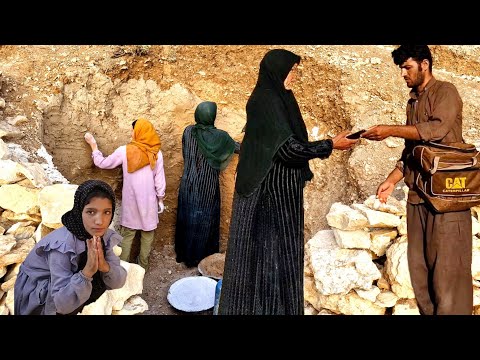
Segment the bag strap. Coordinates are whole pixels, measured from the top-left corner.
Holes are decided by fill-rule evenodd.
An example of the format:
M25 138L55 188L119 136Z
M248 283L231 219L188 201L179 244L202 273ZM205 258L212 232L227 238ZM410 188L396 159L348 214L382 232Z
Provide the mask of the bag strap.
M425 141L424 140L423 145L435 147L441 149L450 150L468 153L473 151L477 149L476 148L473 144L468 144L472 146L472 148L470 149L466 149L449 145L435 142L429 141ZM477 153L478 155L478 150Z
M443 170L461 170L465 169L466 166L473 167L478 163L477 157L478 157L480 152L477 151L476 155L471 158L472 164L467 165L463 164L457 165L453 165L443 168ZM432 176L438 169L438 166L440 161L440 157L439 156L435 156L433 160L433 165L429 172Z
M443 170L462 170L466 168L467 167L474 167L477 163L477 158L478 154L474 157L472 157L472 164L465 165L465 164L456 165L452 165L444 168L441 169ZM439 157L435 157L433 161L433 166L431 170L429 171L432 176L438 169L438 166L440 158Z

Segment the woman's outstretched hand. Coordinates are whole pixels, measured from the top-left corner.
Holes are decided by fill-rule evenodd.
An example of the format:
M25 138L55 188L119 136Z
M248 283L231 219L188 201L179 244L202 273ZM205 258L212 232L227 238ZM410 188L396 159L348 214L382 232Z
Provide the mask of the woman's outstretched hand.
M332 139L333 143L333 149L340 150L347 150L354 146L358 141L358 139L349 139L345 137L351 133L349 130L347 130L340 133Z
M91 133L87 132L84 136L85 141L89 144L92 150L93 151L98 150L98 147L95 139Z

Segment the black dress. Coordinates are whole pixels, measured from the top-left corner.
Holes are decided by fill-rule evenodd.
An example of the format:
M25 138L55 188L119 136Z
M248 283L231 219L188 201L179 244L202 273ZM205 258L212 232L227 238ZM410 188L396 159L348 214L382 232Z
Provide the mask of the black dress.
M192 135L193 124L185 128L182 139L182 147L184 162L184 169L179 188L175 240L176 262L184 262L189 267L197 266L200 261L207 256L219 252L219 240L220 206L221 200L220 195L219 176L220 170L216 170L208 164L198 147L196 139Z
M304 273L304 221L303 192L305 181L302 169L306 161L315 158L327 158L332 152L333 144L332 140L325 140L305 143L290 137L275 155L273 165L264 180L251 196L245 197L235 192L231 225L218 314L279 314L304 315L303 279Z

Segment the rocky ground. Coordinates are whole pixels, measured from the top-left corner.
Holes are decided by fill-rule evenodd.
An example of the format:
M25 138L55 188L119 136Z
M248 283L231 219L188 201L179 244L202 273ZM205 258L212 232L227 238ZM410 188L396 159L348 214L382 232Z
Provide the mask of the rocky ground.
M167 299L168 290L174 282L188 276L202 276L197 267L193 268L188 268L182 263L177 263L175 259L175 254L172 245L166 245L160 250L152 250L150 257L150 266L144 277L144 288L143 292L140 296L148 303L149 309L141 315L212 315L214 309L210 309L202 312L190 313L181 311L176 309L170 305Z

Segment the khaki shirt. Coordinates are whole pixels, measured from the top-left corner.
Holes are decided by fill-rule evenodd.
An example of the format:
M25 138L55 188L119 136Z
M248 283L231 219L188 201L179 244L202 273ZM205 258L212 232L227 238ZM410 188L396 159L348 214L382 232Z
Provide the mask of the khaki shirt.
M463 102L455 86L452 83L436 80L433 76L422 93L417 93L412 90L406 107L407 125L415 125L420 136L421 141L411 140L405 140L405 146L400 159L397 163L397 167L404 173L404 180L409 189L408 202L415 204L424 202L413 189L416 167L411 154L414 147L423 141L434 141L443 143L456 142L463 142L462 129L462 116Z

